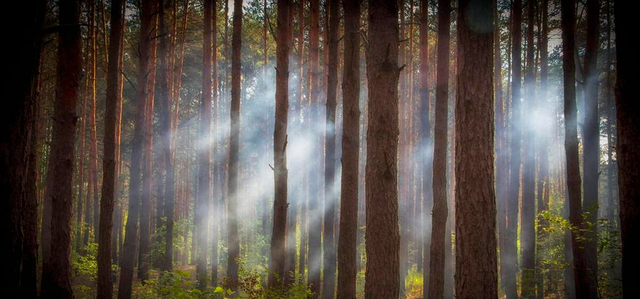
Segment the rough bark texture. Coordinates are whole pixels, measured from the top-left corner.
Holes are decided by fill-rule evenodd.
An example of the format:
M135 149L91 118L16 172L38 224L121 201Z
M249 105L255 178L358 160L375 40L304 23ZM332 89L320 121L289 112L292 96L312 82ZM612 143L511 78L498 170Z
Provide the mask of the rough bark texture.
M460 0L459 4L458 21L458 76L455 113L456 123L455 128L456 134L455 145L456 204L455 220L456 228L456 273L455 277L456 291L456 298L497 298L497 260L496 227L496 209L494 183L494 157L493 146L494 142L493 77L493 9L492 0Z
M367 133L366 192L366 247L367 261L365 277L365 298L370 299L397 298L399 294L400 263L399 265L400 237L398 218L397 156L399 131L398 122L398 81L399 77L398 56L399 35L398 30L398 6L397 1L369 0L369 18L368 22L369 42L367 51L368 103L368 117L370 121Z
M291 5L290 0L278 0L277 7L277 20L276 79L274 145L274 183L275 189L273 211L273 228L270 249L269 273L268 282L270 287L281 287L285 276L285 267L287 228L287 212L288 206L287 199L288 185L287 187L288 173L286 165L287 129L289 102L289 96L288 92L289 84L289 52L291 44L290 39L290 29Z
M229 245L227 272L229 286L233 291L237 291L238 279L238 271L239 243L237 217L238 188L239 160L240 117L241 77L242 19L242 0L234 0L233 26L232 39L232 55L231 64L232 76L231 81L230 134L229 153L228 202L227 206L228 210L228 247Z
M432 229L430 255L430 270L428 294L430 298L443 298L444 292L444 274L445 252L446 224L448 215L447 202L447 137L449 78L449 69L450 17L451 5L450 0L438 0L438 20L437 71L435 115L434 142L433 169L433 196Z
M517 261L517 250L518 202L520 186L521 150L521 128L520 124L521 118L521 80L522 74L521 51L522 31L521 33L522 11L522 0L514 0L512 4L512 12L511 35L512 44L511 51L512 64L511 95L512 114L509 129L510 139L510 168L508 198L506 204L506 215L507 219L505 233L504 248L501 248L504 252L505 267L504 272L505 281L503 282L507 299L517 299L516 275L518 266Z
M336 117L337 99L338 65L339 22L340 18L339 1L329 0L327 3L329 7L328 16L329 23L327 36L328 40L327 82L326 105L325 142L325 149L324 162L325 170L324 175L325 179L324 192L324 223L323 246L323 299L329 299L334 298L335 294L336 259L335 236L334 230L336 193L334 188L335 180L336 138Z
M209 208L211 200L211 144L213 141L211 138L211 129L212 121L211 117L212 109L212 32L212 15L216 12L212 10L215 1L204 0L204 17L203 68L202 99L200 113L200 138L204 146L198 151L198 184L197 209L195 209L197 256L196 276L198 283L198 289L205 290L207 283L207 275L206 271L207 263L207 257L209 217Z
M577 122L575 66L574 54L575 50L575 29L576 23L575 0L562 0L561 5L561 19L563 47L562 46L564 79L564 104L566 169L569 205L569 218L571 224L574 228L571 232L571 244L573 256L573 270L575 282L576 298L597 298L596 286L590 286L585 249L581 234L584 228L581 204L581 183L579 165L579 154L577 132Z
M598 191L599 166L600 160L599 153L600 129L598 105L598 87L599 83L598 70L599 26L599 20L600 0L587 0L586 16L587 20L586 41L584 64L584 89L585 121L583 127L583 170L584 180L583 185L584 197L582 209L584 213L589 213L586 219L590 224L587 229L585 247L590 285L597 289L598 265L598 250L597 246L598 232Z
M72 184L77 117L76 112L76 105L79 92L79 82L81 63L81 40L79 20L79 2L72 0L59 1L59 21L57 70L56 83L56 92L54 108L53 135L49 158L47 199L51 204L50 233L50 253L44 262L42 280L42 298L73 298L71 286L71 276L70 253L72 205L73 192Z
M320 86L319 61L319 0L310 0L310 17L309 52L310 94L310 111L311 117L310 138L313 138L315 134L314 126L316 126L319 120ZM309 222L308 284L310 289L313 293L312 299L316 299L320 296L321 284L321 278L320 274L322 262L321 238L322 226L314 220ZM318 196L320 187L318 176L320 175L317 173L310 175L310 195L308 212L311 220L317 215L321 215L321 211L320 200ZM314 156L319 157L320 144L314 142L312 153Z
M109 47L109 58L106 88L106 102L104 131L103 180L101 195L100 206L98 254L97 258L98 266L98 275L97 298L108 299L113 298L113 278L111 266L113 215L115 199L116 177L116 111L118 92L118 82L120 74L119 61L122 30L122 0L113 0L111 4L111 25Z
M344 68L342 89L343 93L343 112L342 153L342 168L340 210L340 231L338 243L338 268L337 299L356 299L356 276L357 272L356 257L357 232L358 228L358 177L360 135L360 112L359 108L360 92L360 0L343 0L344 18L344 26L345 37L344 48Z
M9 80L5 104L1 114L3 120L0 126L0 191L4 198L0 202L0 230L3 243L0 248L3 259L0 265L6 285L2 293L9 298L37 298L36 280L37 252L37 211L36 184L32 179L35 169L35 125L37 105L39 69L42 45L41 29L44 21L46 1L39 1L20 3L15 11L19 21L15 26L19 30L9 31L13 46L8 54L11 59Z
M152 27L151 18L152 0L141 1L141 26L139 42L138 44L139 62L137 78L137 94L131 157L129 192L129 207L124 244L121 263L121 268L118 293L118 299L130 299L132 294L133 268L135 265L136 249L138 241L138 220L140 219L142 190L142 172L145 122L147 98L149 90L152 86L152 82L149 82L150 58L150 36ZM142 225L139 230L142 231Z
M639 61L633 45L636 35L634 27L637 22L635 14L640 8L639 2L618 0L614 2L615 12L615 19L617 70L616 94L617 128L618 139L617 146L620 204L620 213L622 244L622 263L623 295L627 298L633 298L640 297L640 287L635 279L637 270L640 266L640 259L637 254L640 249L638 241L640 237L640 189L638 185L640 178L640 145L637 138L640 133L640 119L637 115L638 108L637 94L634 86L640 77L637 72L640 67Z

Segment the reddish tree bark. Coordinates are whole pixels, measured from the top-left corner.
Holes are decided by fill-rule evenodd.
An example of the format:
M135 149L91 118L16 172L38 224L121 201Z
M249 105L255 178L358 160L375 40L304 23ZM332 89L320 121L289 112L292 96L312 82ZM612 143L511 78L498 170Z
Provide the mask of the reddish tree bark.
M435 117L433 167L433 197L432 227L430 257L430 270L428 294L430 298L444 298L444 275L445 255L446 225L448 214L446 181L447 163L447 136L449 79L450 17L451 5L450 0L438 0L438 20L437 71Z
M340 231L338 243L338 268L337 299L351 299L356 298L356 277L357 273L356 254L358 223L359 154L360 140L360 112L359 108L360 92L360 0L343 0L344 17L344 29L345 33L344 52L343 99L342 166L340 213Z
M335 294L336 255L334 226L335 218L335 207L336 195L334 190L335 178L336 125L337 91L339 27L340 18L339 11L339 2L334 0L330 0L326 2L329 7L328 16L328 28L327 41L328 49L327 74L326 113L325 132L325 150L324 161L325 167L324 176L325 180L324 189L324 221L323 244L323 299L329 299L334 298Z
M268 285L277 288L282 287L286 273L285 268L287 226L287 189L288 171L286 166L287 126L288 120L289 98L288 94L289 82L289 51L291 44L290 37L291 15L290 0L279 0L277 4L277 36L276 59L276 78L274 147L274 184L275 188L273 212L273 228L270 249L270 255Z
M156 63L156 42L154 38L156 33L157 15L152 14L156 6L157 2L152 0L141 2L147 6L142 7L142 13L145 14L145 22L141 23L141 37L144 36L144 41L139 44L140 58L144 55L148 58L146 68L147 68L144 94L137 96L142 96L145 102L144 137L144 156L142 170L142 188L140 216L140 239L138 261L138 278L143 281L148 279L149 262L149 252L151 228L151 221L152 205L151 201L152 185L153 139L153 120L155 85ZM139 67L143 67L142 63Z
M456 285L456 298L497 298L497 255L496 232L496 209L494 183L494 158L493 63L493 30L494 25L492 0L460 0L459 4L458 17L458 60L458 77L455 113L456 122L455 169L456 183L455 187L456 263L455 281Z
M367 67L369 106L368 117L370 121L367 133L366 196L366 245L367 261L365 277L365 297L369 299L397 298L399 294L400 282L400 236L398 218L397 158L399 129L398 118L398 83L400 71L398 64L398 47L399 43L398 24L398 3L395 1L369 0L369 11L368 29L370 42L367 51Z
M120 72L119 61L122 30L122 0L113 0L111 4L111 26L109 48L109 60L106 86L106 102L104 132L103 181L102 188L102 196L100 202L100 224L97 261L98 261L98 277L97 298L108 299L113 298L113 276L111 272L111 262L113 215L115 200L116 176L116 110L118 94L118 84Z
M229 245L227 271L229 286L233 291L237 291L238 283L238 268L239 244L237 216L238 190L239 160L240 116L241 86L241 76L242 20L243 16L242 9L242 0L234 0L233 26L232 39L232 57L231 62L232 76L231 81L230 134L229 153L228 202L227 206L228 210L228 247Z

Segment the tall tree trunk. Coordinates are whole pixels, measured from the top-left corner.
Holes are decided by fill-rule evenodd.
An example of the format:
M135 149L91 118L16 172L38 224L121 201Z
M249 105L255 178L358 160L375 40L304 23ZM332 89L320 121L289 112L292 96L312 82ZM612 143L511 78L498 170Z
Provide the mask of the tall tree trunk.
M573 269L575 280L575 289L577 298L597 298L596 286L591 286L588 274L586 254L583 238L584 223L582 218L581 197L581 183L579 165L579 154L577 134L577 118L575 84L575 61L574 57L575 49L575 29L576 23L575 0L562 0L561 5L561 17L563 48L564 94L565 140L566 164L570 219L572 227L571 236L571 244L573 256Z
M399 297L400 277L400 236L398 218L397 158L399 127L398 120L398 83L400 71L398 64L399 35L398 30L398 6L397 1L369 0L369 18L368 22L369 42L367 52L367 68L370 124L367 133L366 196L366 243L367 263L365 277L365 297L370 299L383 298L395 298Z
M360 90L360 0L355 0L343 0L345 37L344 48L343 104L342 170L341 179L340 220L340 231L338 243L338 268L337 299L351 299L356 297L356 277L357 273L356 256L356 251L358 224L358 200L359 176L358 172L360 139L360 112L359 108Z
M328 40L327 84L326 105L325 142L325 163L324 220L323 251L323 299L330 299L335 297L336 254L334 228L336 192L334 187L335 181L336 121L337 95L338 56L339 30L340 17L339 2L334 0L327 1L329 7L328 16L329 23L327 36Z
M198 289L205 290L207 283L207 275L206 271L207 259L209 216L209 208L211 200L211 147L213 140L211 137L212 123L211 115L212 109L212 26L215 26L213 15L216 13L214 9L215 1L204 0L204 17L203 68L202 99L200 110L200 136L203 147L199 149L198 156L198 184L197 207L195 210L195 215L197 254L196 276L198 283Z
M237 217L238 190L239 160L240 116L241 86L241 79L242 19L243 15L242 10L242 0L234 0L233 26L232 41L232 61L231 98L230 117L231 121L230 130L229 161L228 196L228 247L229 245L228 258L227 273L229 281L229 286L233 291L237 291L238 283L238 269L239 245Z
M285 258L287 254L286 246L287 240L287 213L288 171L286 165L287 130L289 102L288 90L289 86L289 50L291 45L290 36L290 29L291 5L290 0L279 0L277 4L277 20L276 75L275 115L274 144L274 184L273 227L270 248L270 255L268 283L270 287L278 288L282 287L284 281L288 281L285 271Z
M153 28L151 15L153 7L152 0L146 0L141 2L141 23L140 36L138 45L139 55L139 67L137 77L137 93L136 112L132 144L130 175L129 190L129 215L127 219L126 230L121 266L121 270L118 294L118 299L127 299L131 298L131 294L133 275L133 268L135 264L136 249L138 240L138 221L142 212L141 199L143 195L142 188L142 177L144 136L147 99L149 94L149 89L153 87L153 82L150 82L150 76L151 36ZM142 220L140 220L141 243L143 229Z
M305 0L300 0L298 10L298 69L299 67L298 77L299 81L298 92L299 118L308 117L308 108L306 112L303 107L307 106L303 103L305 90L305 77L308 79L305 74L304 55L304 29L305 25L304 12L306 4L305 5ZM300 207L300 229L299 266L298 273L302 278L303 283L306 263L306 254L307 248L306 244L307 240L307 224L306 203L308 202L309 172L309 168L302 170L304 171L303 175L302 196L297 199ZM292 267L295 269L295 258L296 252L289 254L293 263ZM300 127L299 129L304 132L306 128Z
M122 33L122 4L121 0L114 0L111 4L111 26L109 46L109 57L108 72L106 86L106 102L104 130L103 182L101 191L102 195L100 203L100 215L98 253L97 259L98 263L98 275L97 298L105 299L109 299L113 297L113 276L111 272L111 258L113 214L115 199L116 175L116 111L118 92L118 79L120 72L119 66L120 46L120 41Z
M456 298L497 298L497 277L496 210L494 185L493 118L493 33L491 29L494 25L492 0L460 0L459 4L458 19L458 77L455 112L456 124L455 153L456 157L455 170L456 176L455 213L456 235L455 245L456 251ZM488 30L477 30L484 27Z
M420 79L420 130L421 146L427 149L421 158L423 172L422 175L422 194L423 198L422 211L422 223L420 227L423 229L422 234L423 238L424 258L422 262L423 274L423 294L425 297L428 293L430 276L429 272L430 262L431 225L427 225L432 218L431 213L426 212L432 205L432 175L433 167L431 167L433 158L433 153L430 149L432 145L430 134L431 129L430 124L430 108L428 79L429 75L429 59L428 36L429 25L428 20L428 10L429 2L426 0L420 0Z
M167 14L167 10L170 5L170 0L159 0L158 6L159 30L159 65L158 63L159 97L158 102L160 106L160 133L163 137L161 142L162 154L162 159L164 163L165 179L163 186L164 190L163 216L165 219L165 251L161 266L162 270L167 271L172 271L173 255L174 198L174 188L175 180L172 149L172 119L170 93L171 73L170 48L171 36L168 30L168 25L169 17Z
M96 111L97 89L96 85L97 77L97 29L95 17L96 13L96 6L94 0L89 0L88 4L90 12L89 23L91 56L90 65L90 74L91 108L89 112L90 140L90 149L88 167L88 187L85 206L85 229L83 237L83 243L86 247L89 241L91 229L95 227L95 220L98 216L95 212L94 202L97 195L97 158L98 160L96 117ZM45 256L45 239L43 236L43 259ZM45 218L47 215L47 203L45 199ZM49 221L44 220L43 229L44 229ZM94 231L94 234L98 233Z
M505 233L504 256L505 262L504 277L505 279L504 283L507 299L517 299L518 295L517 292L516 277L518 265L517 260L517 255L518 209L520 185L521 155L521 134L522 130L521 125L521 80L522 74L521 51L522 34L521 30L522 16L522 0L514 0L512 3L512 12L511 35L512 45L511 49L512 69L511 84L512 114L509 129L510 140L511 144L510 149L511 160L510 167L509 188L507 202L507 220Z
M583 184L584 196L582 211L588 214L586 220L589 224L587 229L585 247L590 285L597 292L598 264L597 258L598 228L598 215L599 207L598 184L600 159L599 155L600 127L598 107L598 92L599 82L598 59L600 16L600 0L588 0L586 11L587 24L585 56L584 60L585 84L585 95L584 99L585 111L585 120L583 128L583 170L584 180Z
M535 171L536 167L534 132L532 126L526 125L522 127L523 143L522 206L521 238L522 262L521 266L522 272L522 297L529 299L535 298L535 211ZM526 121L531 119L531 112L535 107L535 89L534 40L535 8L535 3L531 0L527 3L526 62L524 107L524 111L530 111L523 116Z
M4 257L1 266L4 274L6 286L2 292L10 298L37 298L36 276L37 256L37 226L38 222L35 177L36 128L38 87L40 65L43 41L41 32L45 16L46 1L21 2L16 11L19 15L19 23L15 24L19 30L11 31L10 35L13 45L8 56L13 59L10 67L11 77L8 83L8 100L1 114L3 121L0 127L0 144L1 162L0 189L4 197L0 205L1 216L0 229L2 233L3 243L0 250ZM78 28L60 32L67 36ZM77 54L78 72L81 60L79 49ZM69 190L69 200L71 200L71 190Z
M617 147L620 205L620 212L622 247L622 263L623 295L628 298L640 297L640 286L634 282L634 271L640 267L640 259L637 255L640 223L640 188L636 185L640 179L640 145L637 140L640 130L640 120L637 116L638 106L637 98L634 94L633 82L638 82L639 77L637 71L640 66L639 61L632 47L634 38L633 27L636 22L633 15L640 7L639 3L634 1L618 1L614 1L615 16L617 71L616 94L617 128Z
M550 185L549 174L549 160L548 156L550 132L546 132L539 132L538 147L539 171L538 194L538 219L539 227L536 238L536 247L539 252L542 247L542 244L548 236L546 229L549 225L548 221L540 214L549 210ZM548 77L548 34L549 30L548 23L548 9L549 5L548 0L543 0L540 8L542 27L540 32L539 41L540 55L541 59L540 66L540 95L541 103L549 112L551 105L547 99ZM544 298L544 278L547 272L544 269L542 254L536 254L536 261L537 298L541 299Z
M221 114L217 112L219 108L218 91L217 53L217 2L213 0L212 7L212 25L211 35L212 57L212 88L213 110L215 122L213 131L215 134L211 140L216 140L219 133L219 119ZM219 213L219 208L218 197L214 195L221 193L221 184L214 184L214 187L212 197L212 206L214 213L212 215L219 215L211 220L212 224L212 246L211 265L212 271L211 278L211 282L213 286L217 285L218 267L218 249L219 227L221 223L221 213ZM214 161L214 175L220 175L219 165L221 165L220 159ZM215 156L218 153L220 146L217 141L213 146L213 152Z
M320 274L322 262L321 240L322 226L318 221L318 215L322 215L320 200L318 196L320 187L319 178L314 177L320 173L318 168L312 170L316 173L310 176L309 220L310 219L309 225L308 282L313 293L312 299L316 299L320 296L321 286L321 278ZM315 129L320 120L319 114L320 98L320 84L321 77L319 71L319 12L320 8L319 0L310 0L310 17L309 52L310 94L310 112L311 126L309 129L312 140L317 140ZM321 143L314 143L312 152L314 157L320 157Z
M433 192L434 196L432 218L432 229L430 255L429 298L443 298L444 292L444 274L445 252L446 224L448 215L447 202L447 183L446 179L447 165L447 137L449 79L450 17L451 5L450 0L438 0L438 25L437 66L434 141L433 170Z
M151 226L152 201L151 196L152 191L153 133L153 121L156 69L156 52L157 44L154 38L157 31L157 16L152 13L157 6L157 1L151 0L141 2L146 5L142 7L142 12L145 16L145 22L141 23L141 41L144 37L144 43L139 44L140 57L146 54L147 60L146 85L143 96L145 102L144 137L144 157L142 169L142 188L140 216L140 238L138 262L138 278L143 281L148 279L148 272L150 264L149 251L150 244ZM142 88L139 84L137 88ZM142 46L146 44L146 48Z
M59 18L58 49L56 87L54 110L53 137L50 151L47 196L51 205L50 228L50 245L47 258L44 262L42 277L42 298L72 298L70 253L71 231L74 156L77 118L76 113L76 106L79 90L79 81L82 58L81 53L81 38L79 20L79 1L68 0L59 2Z

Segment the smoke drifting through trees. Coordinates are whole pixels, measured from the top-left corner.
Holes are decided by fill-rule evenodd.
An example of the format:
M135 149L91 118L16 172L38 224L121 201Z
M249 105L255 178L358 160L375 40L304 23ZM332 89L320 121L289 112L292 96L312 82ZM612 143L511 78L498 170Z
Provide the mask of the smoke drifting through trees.
M120 299L165 291L212 292L218 287L251 297L246 286L252 282L262 296L337 298L502 297L570 297L619 297L634 258L620 259L620 244L626 246L636 217L633 207L633 168L633 122L615 117L613 82L633 79L619 75L613 51L621 51L612 24L619 3L592 0L582 3L539 0L396 1L298 0L271 1L155 0L123 3L93 0L44 6L44 34L31 38L42 43L41 60L24 59L26 65L40 65L27 84L32 91L20 113L11 130L22 133L6 139L11 195L6 222L15 258L11 293L30 299L37 295L37 270L42 269L42 296L57 292L63 297L109 297L116 280ZM74 5L77 27L59 25ZM624 105L625 84L618 83L618 105ZM37 264L38 239L42 247L42 268ZM560 34L573 29L573 45ZM90 273L97 261L100 273Z

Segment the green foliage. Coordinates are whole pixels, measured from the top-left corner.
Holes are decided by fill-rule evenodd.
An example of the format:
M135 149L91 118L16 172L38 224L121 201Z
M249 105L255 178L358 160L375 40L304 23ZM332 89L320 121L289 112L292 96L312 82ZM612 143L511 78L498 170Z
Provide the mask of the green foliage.
M163 298L170 299L198 299L202 298L209 299L214 299L223 298L220 293L215 293L215 289L210 287L203 292L195 287L195 282L191 278L190 272L175 270L171 272L164 271L159 278L147 280L145 284L141 287L134 290L134 298L147 299Z
M86 276L89 277L91 281L96 281L98 268L97 263L97 256L98 244L89 242L83 250L85 254L81 255L76 252L72 252L71 261L72 271L78 275Z
M419 298L423 293L423 280L424 278L422 273L417 271L416 265L414 265L409 271L405 279L405 292L406 298Z
M598 290L601 298L622 298L621 263L621 252L620 233L615 224L606 219L600 219L598 224L599 228L598 249Z
M249 299L305 299L313 294L304 284L302 277L296 276L295 280L288 286L283 288L266 286L263 282L266 281L266 271L262 271L255 269L247 270L243 262L239 261L239 292L240 298ZM278 281L281 281L278 276Z

